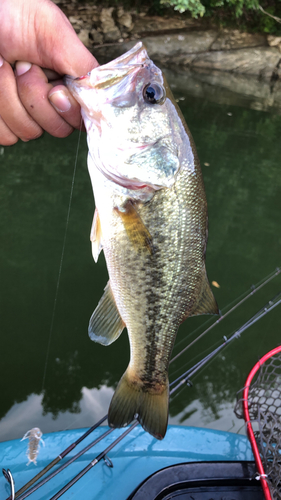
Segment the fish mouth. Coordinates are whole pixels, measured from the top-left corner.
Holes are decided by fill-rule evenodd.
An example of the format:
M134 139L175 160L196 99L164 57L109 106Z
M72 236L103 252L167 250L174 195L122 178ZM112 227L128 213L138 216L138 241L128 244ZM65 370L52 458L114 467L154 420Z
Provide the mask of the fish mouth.
M145 45L141 42L138 42L134 47L111 62L103 66L104 68L108 66L108 67L112 67L112 65L116 66L137 65L143 65L149 60L147 52Z
M72 82L78 79L78 78L68 75L64 75L63 80L63 84L68 87L72 83L74 83Z
M77 78L66 75L63 80L65 85L69 88L71 92L77 95L80 89L97 89L95 90L106 89L117 84L127 77L133 75L141 69L149 66L149 58L145 47L142 42L138 42L132 49L114 60L104 65L95 68L87 74Z

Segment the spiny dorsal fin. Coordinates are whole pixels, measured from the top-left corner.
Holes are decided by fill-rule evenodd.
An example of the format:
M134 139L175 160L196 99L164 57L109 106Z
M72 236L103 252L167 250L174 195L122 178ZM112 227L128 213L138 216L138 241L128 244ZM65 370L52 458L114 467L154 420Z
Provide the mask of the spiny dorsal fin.
M219 314L219 311L217 303L215 299L208 280L206 272L204 272L201 290L197 301L192 311L191 316L206 314Z
M97 209L96 207L94 214L92 226L90 235L90 239L92 243L92 254L95 261L97 264L99 253L101 252L102 248L102 235L100 221L99 214Z
M138 212L134 202L132 200L128 200L122 210L115 208L115 210L121 218L128 236L135 249L142 248L146 248L152 255L153 251L153 247L152 238L148 230L142 220Z
M125 325L119 314L109 282L107 283L104 293L90 319L88 331L90 339L103 345L109 345L115 341L120 335L124 329Z

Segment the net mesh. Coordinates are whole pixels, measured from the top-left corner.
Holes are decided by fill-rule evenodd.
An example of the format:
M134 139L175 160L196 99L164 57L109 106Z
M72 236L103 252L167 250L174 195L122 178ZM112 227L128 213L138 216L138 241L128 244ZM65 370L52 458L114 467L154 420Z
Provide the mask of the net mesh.
M260 366L255 380L250 386L248 396L248 407L250 419L263 466L272 498L281 500L281 352L277 353ZM244 418L243 407L243 398L240 398L236 403L235 413L238 418Z

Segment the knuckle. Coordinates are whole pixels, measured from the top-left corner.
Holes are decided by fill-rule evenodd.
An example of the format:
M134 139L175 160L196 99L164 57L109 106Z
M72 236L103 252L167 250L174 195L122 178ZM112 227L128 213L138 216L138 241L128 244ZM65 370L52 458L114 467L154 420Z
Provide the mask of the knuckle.
M0 145L3 146L11 146L17 143L18 141L18 137L15 136L10 134L5 135L7 136L1 136L0 139Z
M51 135L52 135L59 138L63 138L68 136L72 133L74 129L70 125L63 121L62 122L55 126L54 125L51 131L50 130Z
M20 137L22 141L26 142L32 140L38 139L43 133L43 132L42 128L40 131L30 131L24 134Z
M43 131L37 122L27 115L22 118L22 119L18 124L19 129L17 134L20 138L21 140L26 141L36 139L42 135Z

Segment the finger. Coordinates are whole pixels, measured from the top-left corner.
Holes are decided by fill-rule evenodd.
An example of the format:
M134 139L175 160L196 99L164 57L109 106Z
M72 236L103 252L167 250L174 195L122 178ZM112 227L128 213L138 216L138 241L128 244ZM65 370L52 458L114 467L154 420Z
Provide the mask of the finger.
M37 2L33 0L0 0L0 19L6 19L1 25L1 38L0 43L3 56L12 63L18 60L25 60L44 68L48 68L55 71L60 75L68 74L72 76L82 76L98 65L96 60L79 39L69 21L56 4L49 0Z
M14 144L18 141L18 137L14 134L11 131L0 117L0 145L3 146L10 146Z
M21 102L19 97L14 73L9 63L4 60L0 70L0 114L3 121L11 132L16 136L25 141L39 137L42 133L42 129L31 117L27 112Z
M53 69L58 73L62 75L66 74L77 77L85 75L88 72L99 65L96 59L80 40L74 30L70 22L58 7L54 5L52 21L49 15L49 21L51 25L51 32L54 34L55 40L49 47L48 52L45 45L44 49L44 53L41 53L42 58L46 63L41 65ZM60 33L60 37L59 44L57 41L57 33ZM50 38L46 42L50 42ZM52 64L50 66L50 59Z
M81 110L80 106L70 93L67 88L63 85L59 85L52 88L48 95L49 100L61 117L74 128L80 129L82 125Z
M45 130L52 135L56 137L67 137L73 131L73 127L66 122L57 112L48 100L48 93L52 88L52 84L48 83L48 79L42 69L35 65L32 65L28 71L23 72L25 63L21 62L16 63L17 84L18 92L21 102L33 119L36 122Z
M50 69L46 68L42 68L43 71L48 79L49 82L57 80L59 80L61 77L58 73Z

